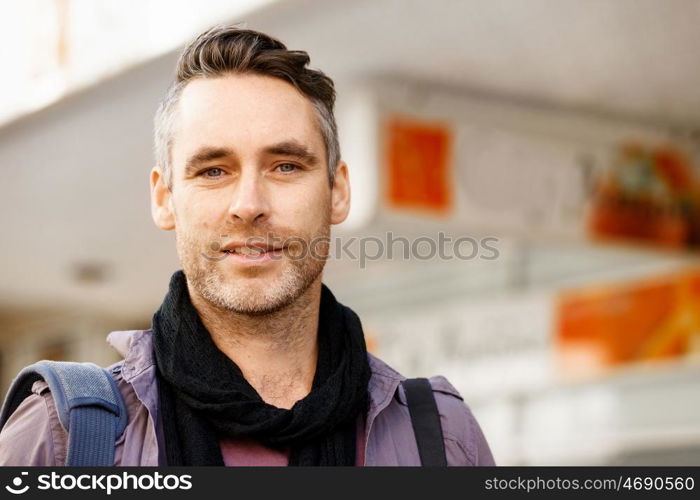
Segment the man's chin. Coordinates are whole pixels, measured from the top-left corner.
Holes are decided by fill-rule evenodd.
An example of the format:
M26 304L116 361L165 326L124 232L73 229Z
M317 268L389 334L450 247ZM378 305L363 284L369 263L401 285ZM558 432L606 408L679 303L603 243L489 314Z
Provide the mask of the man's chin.
M216 307L233 313L254 316L261 316L273 313L285 308L295 301L299 292L293 287L282 287L280 283L268 282L268 280L250 279L237 279L235 284L218 283L220 284L209 283L199 292L202 297Z
M284 266L272 272L249 273L230 268L215 266L206 269L195 269L193 273L186 273L191 284L200 297L219 310L252 316L264 316L285 309L296 301L321 275L324 266L322 262L320 265L294 266Z

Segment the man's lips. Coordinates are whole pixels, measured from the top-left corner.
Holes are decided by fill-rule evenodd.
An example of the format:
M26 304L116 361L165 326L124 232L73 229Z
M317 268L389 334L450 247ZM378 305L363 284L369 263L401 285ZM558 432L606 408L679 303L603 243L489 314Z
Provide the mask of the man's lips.
M226 254L246 256L252 257L261 256L265 254L274 254L279 253L286 247L282 246L267 245L262 243L247 244L241 242L237 243L231 243L222 248L221 251Z
M236 244L230 244L221 249L222 252L230 254L249 255L258 255L269 252L281 251L286 247L280 246L275 246L259 244L248 245L241 243Z

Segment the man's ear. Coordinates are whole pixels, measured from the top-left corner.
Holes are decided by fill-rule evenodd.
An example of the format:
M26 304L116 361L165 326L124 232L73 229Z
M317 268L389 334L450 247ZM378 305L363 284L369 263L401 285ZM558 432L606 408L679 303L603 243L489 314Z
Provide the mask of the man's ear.
M337 167L331 193L331 224L340 224L347 218L350 207L351 194L348 167L345 162L340 162Z
M163 171L157 166L152 169L150 176L151 207L152 217L156 225L163 230L173 230L175 227L175 219L172 204L172 194L167 182Z

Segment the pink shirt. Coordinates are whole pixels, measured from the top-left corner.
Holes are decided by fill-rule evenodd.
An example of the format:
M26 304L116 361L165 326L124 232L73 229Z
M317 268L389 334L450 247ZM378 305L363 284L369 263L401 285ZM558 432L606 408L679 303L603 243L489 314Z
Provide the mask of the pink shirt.
M225 466L288 466L289 460L289 448L282 451L268 447L248 438L241 438L237 439L225 439L220 441L220 446L224 461ZM357 433L356 466L364 466L365 433L364 430L364 418L358 418Z

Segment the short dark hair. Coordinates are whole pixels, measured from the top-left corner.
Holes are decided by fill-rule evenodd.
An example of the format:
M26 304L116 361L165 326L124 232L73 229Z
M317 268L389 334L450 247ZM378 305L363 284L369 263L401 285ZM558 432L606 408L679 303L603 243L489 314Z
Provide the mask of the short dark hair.
M329 181L333 185L336 167L340 160L340 151L334 114L335 92L333 81L321 71L308 68L310 58L306 51L288 50L282 42L264 33L232 26L216 26L200 34L185 47L178 60L175 78L159 106L155 116L154 136L156 163L164 169L167 181L171 185L171 153L176 106L183 90L188 83L196 78L216 77L228 74L256 74L281 79L291 84L310 100L314 106L319 128L325 144Z

